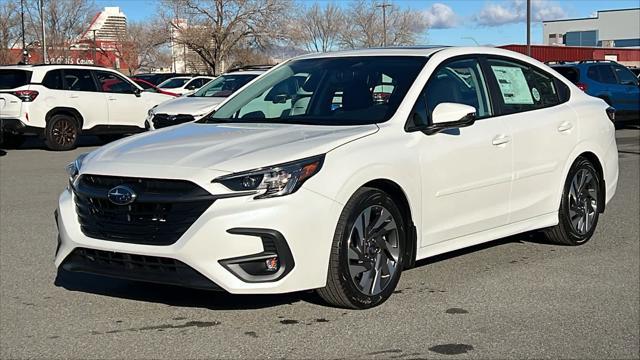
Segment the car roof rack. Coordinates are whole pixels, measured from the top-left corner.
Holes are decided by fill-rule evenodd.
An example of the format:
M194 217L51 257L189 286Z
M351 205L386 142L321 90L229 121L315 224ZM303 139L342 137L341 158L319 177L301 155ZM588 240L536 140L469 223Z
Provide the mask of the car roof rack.
M601 63L599 62L608 63L613 63L616 61L610 60L582 60L578 62L582 64L585 63Z
M229 69L225 72L249 71L254 70L267 70L275 66L275 65L264 64L261 64L257 65L250 65L234 67L230 69Z

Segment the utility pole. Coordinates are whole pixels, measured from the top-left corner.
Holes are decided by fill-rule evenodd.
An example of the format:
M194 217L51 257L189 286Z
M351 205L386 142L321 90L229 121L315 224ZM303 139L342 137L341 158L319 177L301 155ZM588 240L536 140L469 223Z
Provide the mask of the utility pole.
M386 0L383 0L383 4L376 5L376 7L381 8L382 8L383 16L383 47L387 47L387 39L386 20L386 8L392 6L392 4L386 3Z
M527 55L531 57L531 0L527 0Z
M28 52L26 48L25 34L24 15L24 0L20 0L21 8L21 23L22 43L22 63L27 64L28 62Z
M42 60L44 64L48 64L48 58L46 40L45 22L44 15L44 0L39 0L40 9L41 29L42 45Z

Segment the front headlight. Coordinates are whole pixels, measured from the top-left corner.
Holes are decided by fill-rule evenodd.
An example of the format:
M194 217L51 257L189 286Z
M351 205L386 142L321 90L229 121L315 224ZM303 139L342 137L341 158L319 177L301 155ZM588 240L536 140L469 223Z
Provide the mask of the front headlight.
M321 155L277 165L231 174L216 178L212 182L220 183L233 191L259 192L254 198L258 199L282 196L290 194L296 191L301 187L303 183L321 170L324 159L324 155Z
M84 159L88 154L89 153L85 153L80 155L79 155L74 161L68 164L65 168L69 176L69 185L72 186L78 175L82 166Z

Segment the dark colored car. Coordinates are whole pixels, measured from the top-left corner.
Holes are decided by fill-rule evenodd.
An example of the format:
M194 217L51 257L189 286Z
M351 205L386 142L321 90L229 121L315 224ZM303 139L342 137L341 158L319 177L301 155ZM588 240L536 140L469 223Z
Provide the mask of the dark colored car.
M577 63L568 63L552 65L550 66L564 76L588 94L602 99L616 109L616 121L623 121L627 120L636 121L640 121L640 92L639 81L635 74L625 66L612 61L584 61Z
M141 74L137 74L131 77L133 78L140 79L152 84L156 86L166 80L174 77L183 76L194 76L197 74L181 73L143 73Z
M144 91L151 92L159 93L174 96L179 96L181 95L171 92L167 91L163 89L159 88L151 83L145 80L134 77L130 78L137 84L142 87Z

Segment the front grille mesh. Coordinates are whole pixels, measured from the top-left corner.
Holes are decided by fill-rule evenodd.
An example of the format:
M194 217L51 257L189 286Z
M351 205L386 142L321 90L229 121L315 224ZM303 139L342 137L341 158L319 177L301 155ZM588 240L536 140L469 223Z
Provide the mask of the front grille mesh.
M186 114L171 115L163 114L155 114L152 120L155 129L157 129L188 122L196 120L192 115Z
M86 236L98 239L121 242L152 245L169 245L175 243L214 201L212 195L189 181L82 175L74 188L76 210L82 231ZM125 185L136 191L137 199L129 205L115 205L106 197L109 190L119 185Z

